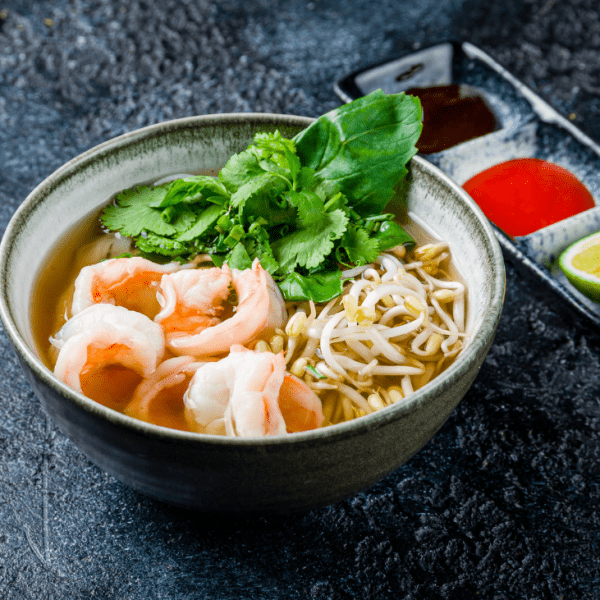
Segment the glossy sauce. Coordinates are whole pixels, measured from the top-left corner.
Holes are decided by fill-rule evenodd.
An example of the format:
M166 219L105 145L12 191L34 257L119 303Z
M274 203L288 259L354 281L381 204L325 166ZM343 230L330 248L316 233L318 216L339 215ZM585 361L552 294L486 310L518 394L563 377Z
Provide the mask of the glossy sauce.
M489 219L511 237L524 236L552 224L594 207L595 203L593 196L583 183L565 168L550 162L535 158L520 158L501 163L481 172L464 183L463 187L477 203Z
M495 116L484 100L477 92L466 86L451 85L423 88L413 88L406 90L407 94L419 97L423 110L423 131L417 143L418 150L423 154L439 152L468 140L488 134L498 129L499 125Z

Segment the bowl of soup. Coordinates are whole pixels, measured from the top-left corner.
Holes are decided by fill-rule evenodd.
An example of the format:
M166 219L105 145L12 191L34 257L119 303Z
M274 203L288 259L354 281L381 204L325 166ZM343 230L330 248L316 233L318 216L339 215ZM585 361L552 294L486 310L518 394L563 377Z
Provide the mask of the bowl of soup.
M503 257L488 221L466 193L434 166L416 155L410 162L408 183L388 207L418 244L415 250L399 247L357 269L348 267L344 272L344 297L322 302L286 301L272 288L265 304L279 311L262 334L235 337L262 310L246 298L245 277L277 286L256 261L246 271L219 265L169 263L156 266L152 294L166 281L176 292L191 276L224 278L221 306L205 318L212 324L238 323L212 337L212 343L226 345L212 356L187 340L197 337L170 332L151 366L128 374L123 366L138 360L134 346L121 347L119 367L84 368L98 353L113 352L120 341L89 341L98 320L113 325L125 314L126 325L150 337L173 317L164 317L170 292L160 287L156 308L135 317L114 298L75 310L73 286L85 267L105 273L133 257L123 251L122 238L99 227L98 214L124 190L194 175L218 173L231 156L244 150L258 132L278 132L290 138L314 122L306 117L264 114L227 114L191 117L150 126L110 140L74 158L41 183L24 201L9 224L0 247L1 286L0 313L8 336L43 408L72 443L104 471L147 496L178 506L221 513L282 513L329 505L368 487L410 459L436 433L471 386L493 340L502 309L505 280ZM244 381L243 393L260 407L260 422L227 403L234 381ZM278 382L265 377L258 389L244 383L281 368ZM271 405L265 390L275 385L280 399ZM232 288L236 297L233 307L226 308ZM172 404L160 405L166 389ZM298 414L302 423L290 425Z

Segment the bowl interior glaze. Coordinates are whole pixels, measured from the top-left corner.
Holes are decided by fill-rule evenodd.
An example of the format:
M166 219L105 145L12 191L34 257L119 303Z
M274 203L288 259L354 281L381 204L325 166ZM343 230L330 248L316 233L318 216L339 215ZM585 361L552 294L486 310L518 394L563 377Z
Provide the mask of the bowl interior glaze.
M486 218L465 192L434 166L417 156L411 162L411 181L408 191L409 214L436 235L450 243L454 261L469 290L467 323L470 336L468 345L449 369L402 403L354 421L316 431L264 439L221 438L166 429L135 420L93 402L59 382L38 358L31 327L30 300L40 270L69 230L94 213L120 190L173 174L221 168L233 153L244 150L257 131L279 131L289 138L312 122L309 118L280 115L236 114L187 118L151 126L108 141L71 160L40 184L25 200L9 224L0 247L0 314L9 337L42 405L65 434L98 465L127 484L155 498L181 506L219 512L283 512L301 510L334 502L370 485L410 458L437 431L472 383L492 341L502 309L504 289L504 266L497 240Z

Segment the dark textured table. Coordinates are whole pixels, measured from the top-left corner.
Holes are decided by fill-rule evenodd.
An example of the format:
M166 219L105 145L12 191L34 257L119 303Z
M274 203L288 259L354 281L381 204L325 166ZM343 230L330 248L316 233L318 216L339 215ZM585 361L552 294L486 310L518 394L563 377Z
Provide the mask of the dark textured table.
M143 497L95 468L47 419L21 372L3 331L0 340L0 598L8 599L315 598L487 599L600 599L600 403L600 336L576 320L565 306L507 264L507 301L497 336L475 384L436 437L411 461L368 490L334 506L292 516L252 518L206 516L173 508ZM487 51L598 142L600 138L600 14L597 0L435 0L407 1L293 0L285 1L199 0L0 0L0 226L3 230L15 209L36 184L71 157L111 137L165 119L215 112L262 111L316 116L339 105L331 84L345 73L449 38L469 40Z

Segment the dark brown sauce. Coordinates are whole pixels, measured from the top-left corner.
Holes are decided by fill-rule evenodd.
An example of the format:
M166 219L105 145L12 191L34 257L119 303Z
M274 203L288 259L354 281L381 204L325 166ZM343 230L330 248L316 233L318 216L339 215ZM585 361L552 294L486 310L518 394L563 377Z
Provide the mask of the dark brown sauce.
M485 101L477 92L467 87L453 84L424 88L413 88L406 90L407 94L419 97L423 108L423 131L417 143L418 150L423 154L439 152L468 140L488 134L498 129L499 125L494 114Z

